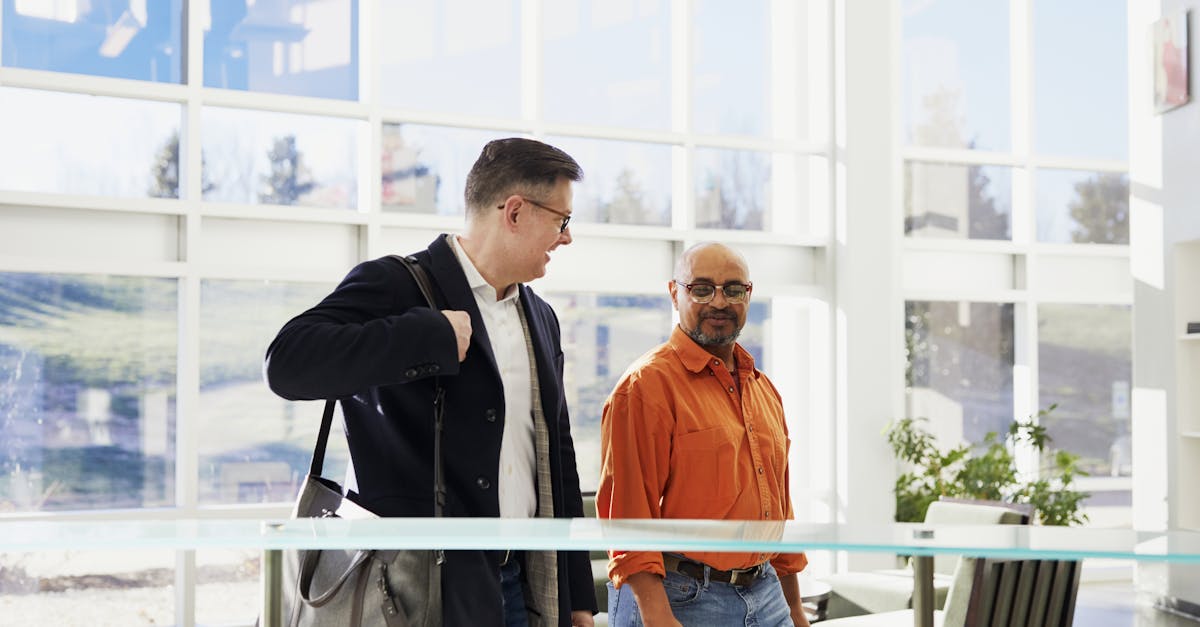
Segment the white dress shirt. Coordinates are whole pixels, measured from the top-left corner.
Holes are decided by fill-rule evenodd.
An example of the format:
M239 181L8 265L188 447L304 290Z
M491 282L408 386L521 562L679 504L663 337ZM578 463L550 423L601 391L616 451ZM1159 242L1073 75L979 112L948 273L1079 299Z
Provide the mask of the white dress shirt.
M535 482L536 468L529 356L519 315L519 291L514 284L502 299L496 300L496 289L489 285L463 250L456 235L450 240L479 308L502 381L505 402L503 435L501 444L498 489L500 517L535 517L537 502Z

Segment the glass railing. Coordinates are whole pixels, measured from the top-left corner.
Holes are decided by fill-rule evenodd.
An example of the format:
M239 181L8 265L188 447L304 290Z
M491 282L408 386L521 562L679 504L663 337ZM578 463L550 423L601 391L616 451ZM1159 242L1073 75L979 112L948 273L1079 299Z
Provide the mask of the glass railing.
M682 551L791 552L820 550L895 553L917 556L919 563L936 554L957 554L978 557L1076 560L1098 558L1200 564L1200 532L1049 527L1024 525L930 525L915 523L869 524L822 524L770 521L542 519L404 518L351 520L330 518L279 520L227 520L205 519L88 521L20 520L0 523L0 552L78 549L168 549L249 548L265 550L263 562L265 615L272 615L271 604L278 602L279 551L290 549L446 549L591 550L608 549ZM917 625L930 624L920 614L914 614ZM922 573L930 569L918 566L918 587Z

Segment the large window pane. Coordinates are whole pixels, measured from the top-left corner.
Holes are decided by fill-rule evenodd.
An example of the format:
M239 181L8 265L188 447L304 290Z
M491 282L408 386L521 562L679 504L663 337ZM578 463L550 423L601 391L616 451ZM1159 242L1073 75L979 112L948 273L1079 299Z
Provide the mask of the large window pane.
M1005 240L1011 238L1011 168L1002 166L965 165L937 163L907 162L905 170L905 233L911 237L932 238Z
M1010 146L1010 65L1009 0L978 0L970 2L951 0L905 0L902 4L902 67L903 107L905 140L909 145L994 150L1007 150Z
M210 87L353 100L358 98L358 0L274 0L269 2L244 0L201 0L200 7L204 32L204 85Z
M381 41L380 60L382 76L381 97L386 106L499 117L517 118L521 112L521 32L518 0L382 0L380 8L382 21L386 25Z
M1032 2L1034 31L1033 54L1035 113L1035 146L1040 153L1121 160L1128 158L1127 29L1126 0L1055 0Z
M1014 348L1013 305L963 302L924 302L906 301L905 331L907 360L906 367L907 417L928 417L931 430L947 447L962 441L980 443L989 431L1004 434L1013 418L1013 378Z
M1038 308L1039 327L1038 346L1040 405L1044 408L1056 403L1057 408L1042 420L1053 440L1053 446L1081 456L1081 467L1094 476L1130 476L1131 470L1130 398L1131 390L1132 319L1130 307L1097 305L1043 305Z
M1037 218L1038 240L1043 242L1129 244L1129 177L1122 173L1104 173L1062 170L1038 170L1037 175Z
M381 190L383 210L416 213L435 213L441 215L463 215L465 211L464 193L466 176L478 158L484 145L491 140L518 135L510 132L467 129L402 123L383 125L382 148L382 175Z
M0 511L79 510L168 506L174 503L177 286L174 279L0 273L0 478Z
M547 141L572 155L583 167L585 174L584 179L574 185L573 214L579 221L648 225L669 225L671 220L671 179L672 167L670 146L617 141L559 137L548 137Z
M565 293L548 295L548 300L554 308L561 324L565 365L564 380L582 490L589 491L597 489L600 473L600 422L603 405L622 374L635 359L667 339L672 329L672 310L669 298L665 291L662 296L632 295L602 295L591 293Z
M262 381L262 365L268 345L285 322L320 301L335 286L331 285L253 281L205 280L201 286L200 335L200 418L197 431L200 479L199 499L202 504L285 502L294 499L308 468L323 408L322 402L291 403L273 394ZM348 455L340 427L332 430L323 474L339 480L344 476ZM340 410L334 419L341 425Z
M693 36L692 47L692 130L702 133L761 135L771 134L770 121L771 30L769 1L751 0L734 3L717 0L696 0L692 16Z
M363 123L346 119L211 107L203 109L204 200L242 203L357 208L357 147Z
M543 4L543 115L548 120L588 124L664 129L670 126L671 101L670 8L667 0L639 0L632 2L612 2L605 0L557 0Z
M182 0L118 1L100 2L33 0L4 0L1 33L3 66L172 83L181 82L182 28Z
M41 192L128 197L179 197L179 130L181 115L180 105L135 100L0 87L0 101L4 112L0 122L0 189Z
M173 551L153 550L73 550L0 554L0 624L11 626L101 627L116 626L175 625L175 563Z
M694 179L693 192L696 210L696 227L701 228L713 228L755 230L767 230L770 209L771 155L763 152L720 149L697 149L694 154Z

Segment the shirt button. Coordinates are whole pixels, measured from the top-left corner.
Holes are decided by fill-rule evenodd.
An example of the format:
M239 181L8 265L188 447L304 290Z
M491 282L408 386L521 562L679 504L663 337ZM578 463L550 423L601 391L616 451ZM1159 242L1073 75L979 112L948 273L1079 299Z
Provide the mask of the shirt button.
M758 475L759 473L760 475L764 473L764 470L761 466L757 468Z
M729 392L732 393L734 392L734 389L731 385L728 389Z
M769 511L764 511L763 517L765 518L769 518Z
M490 482L487 478L483 477L479 477L476 481L477 486L482 490L487 490L490 486Z
M754 430L752 425L751 425L749 426L748 427L748 431L753 432L753 430Z
M497 416L497 411L493 408L488 408L485 413L486 420L491 423L495 423Z

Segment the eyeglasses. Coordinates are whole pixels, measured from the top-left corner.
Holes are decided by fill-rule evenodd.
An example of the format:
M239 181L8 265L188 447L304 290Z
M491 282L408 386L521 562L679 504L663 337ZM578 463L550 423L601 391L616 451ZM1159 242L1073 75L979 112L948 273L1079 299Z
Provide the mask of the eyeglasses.
M568 213L555 209L523 196L519 196L525 201L533 205L556 215L562 218L559 230L560 234L564 232L568 226L572 216ZM503 204L497 206L498 209L503 209L505 205Z
M710 283L685 283L676 279L675 284L686 288L692 301L698 304L705 304L711 302L715 296L717 287L721 288L725 301L731 304L740 304L748 298L752 290L752 284L732 282L718 286Z

